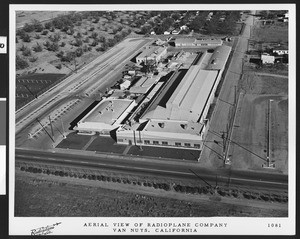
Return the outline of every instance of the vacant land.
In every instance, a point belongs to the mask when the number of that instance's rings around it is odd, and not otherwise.
[[[251,39],[257,41],[257,42],[268,43],[274,43],[286,44],[288,41],[288,23],[275,22],[274,24],[267,25],[263,25],[261,21],[257,21],[254,26],[252,31],[252,35]]]
[[[280,63],[257,66],[248,62],[249,59],[246,59],[243,70],[244,74],[239,82],[238,89],[241,93],[239,99],[233,130],[232,139],[235,142],[230,144],[229,153],[232,160],[232,165],[240,168],[249,169],[262,170],[266,163],[268,149],[270,153],[270,162],[276,167],[271,170],[286,174],[288,173],[288,86],[289,82],[288,75],[288,65]],[[269,25],[263,25],[261,21],[256,21],[251,33],[251,41],[249,41],[249,50],[259,52],[274,48],[287,46],[288,42],[288,24],[276,22]]]
[[[171,192],[166,192],[161,189],[153,189],[142,186],[126,185],[115,182],[102,182],[84,179],[64,178],[48,175],[35,175],[17,170],[15,196],[16,200],[15,207],[15,216],[36,217],[62,216],[105,217],[208,217],[215,216],[268,217],[287,217],[287,211],[284,205],[275,203],[261,203],[256,207],[249,206],[248,199],[242,206],[237,199],[237,204],[228,204],[221,201],[217,197],[207,196],[200,197],[199,195]]]
[[[266,164],[268,146],[270,146],[271,161],[275,164],[275,170],[284,173],[288,173],[288,96],[288,79],[279,77],[274,77],[258,75],[253,72],[246,72],[240,82],[240,86],[241,92],[234,125],[232,139],[235,143],[231,144],[229,152],[231,156],[233,165],[239,168],[260,169]],[[268,120],[270,123],[270,143],[268,140]],[[271,99],[271,107],[269,112],[269,103]],[[244,150],[242,147],[248,149],[249,151]],[[238,160],[241,158],[245,160]],[[268,118],[270,113],[270,119]]]

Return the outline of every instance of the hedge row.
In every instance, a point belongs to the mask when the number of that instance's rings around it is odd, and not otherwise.
[[[50,175],[54,175],[64,177],[72,177],[76,178],[92,180],[96,180],[106,182],[129,184],[147,187],[152,187],[156,189],[162,189],[166,191],[170,191],[172,189],[177,192],[195,194],[214,194],[214,190],[213,190],[208,186],[196,187],[186,186],[178,184],[175,185],[171,188],[169,184],[165,183],[152,182],[146,181],[143,182],[139,181],[132,181],[127,178],[121,178],[110,176],[91,174],[78,172],[74,172],[50,169],[45,169],[33,167],[26,167],[22,166],[19,168],[23,171],[35,173],[42,173]],[[288,197],[279,195],[271,194],[261,194],[248,192],[244,192],[236,190],[222,189],[218,189],[217,192],[221,197],[230,196],[236,197],[252,200],[260,200],[274,202],[281,202],[285,203],[288,201]]]

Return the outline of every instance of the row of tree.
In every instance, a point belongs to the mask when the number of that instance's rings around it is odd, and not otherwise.
[[[171,188],[169,184],[165,183],[145,181],[144,182],[138,181],[132,181],[128,178],[123,178],[104,175],[85,173],[70,171],[40,168],[29,166],[30,167],[22,166],[21,165],[20,170],[23,171],[35,173],[42,173],[50,175],[54,175],[62,177],[68,177],[81,178],[91,180],[96,180],[100,181],[109,182],[137,185],[147,187],[152,187],[156,189],[162,189],[169,192],[173,188],[177,192],[195,194],[214,194],[214,190],[208,186],[194,186],[187,186],[179,184],[176,184]],[[246,199],[270,201],[284,202],[285,204],[288,200],[288,197],[279,195],[271,194],[263,194],[247,192],[240,192],[237,190],[224,190],[218,189],[217,191],[218,195],[223,196],[232,196],[236,198],[240,196]]]

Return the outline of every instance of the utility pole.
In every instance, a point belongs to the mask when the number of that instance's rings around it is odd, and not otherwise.
[[[61,120],[62,127],[63,133],[63,137],[66,138],[65,133],[64,127],[62,119]]]
[[[49,114],[49,119],[51,130],[52,136],[54,139],[54,133],[52,123],[50,116]]]
[[[55,141],[54,140],[45,128],[41,123],[38,118],[36,118],[37,122],[41,125],[44,130],[53,142],[54,144]]]
[[[23,86],[37,99],[37,95],[36,95],[27,87],[28,86],[24,84]]]
[[[271,102],[273,102],[273,100],[271,98],[268,102],[268,106],[267,121],[267,161],[265,165],[262,166],[265,168],[274,168],[275,166],[275,164],[271,163]]]

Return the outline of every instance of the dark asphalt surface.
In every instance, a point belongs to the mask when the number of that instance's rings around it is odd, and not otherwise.
[[[48,152],[33,150],[16,149],[15,157],[17,162],[26,162],[42,164],[46,164],[72,167],[71,166],[89,169],[103,169],[128,173],[133,174],[141,174],[151,176],[157,176],[178,179],[196,179],[196,176],[189,170],[191,170],[199,175],[199,183],[205,185],[204,181],[205,181],[214,186],[216,182],[216,175],[219,184],[227,185],[228,181],[232,185],[240,185],[252,187],[261,188],[272,190],[272,189],[286,191],[288,190],[288,176],[272,173],[229,170],[225,168],[213,170],[200,167],[199,163],[192,163],[167,160],[150,160],[143,158],[123,156],[99,154],[91,155],[82,154],[78,153],[74,154],[57,152]]]

